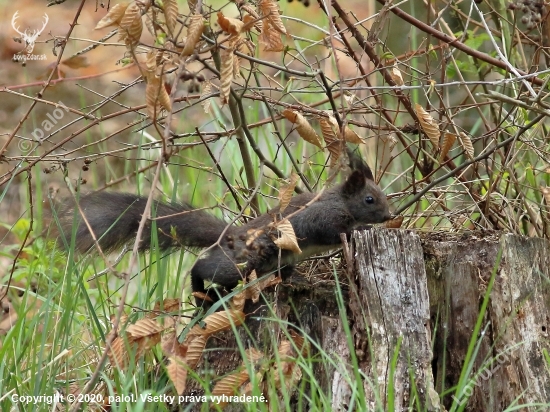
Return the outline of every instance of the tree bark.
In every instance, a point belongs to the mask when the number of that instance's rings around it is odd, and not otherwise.
[[[349,384],[362,386],[369,408],[404,410],[421,408],[431,411],[450,409],[463,404],[468,411],[501,411],[512,404],[550,403],[550,381],[544,351],[549,351],[548,331],[550,315],[550,245],[548,241],[493,233],[475,233],[464,235],[441,233],[419,235],[412,231],[382,229],[355,232],[351,244],[344,243],[345,268],[335,271],[330,263],[318,261],[308,269],[309,276],[293,276],[290,281],[278,286],[268,299],[275,312],[270,312],[265,304],[246,308],[254,314],[247,322],[250,331],[240,330],[239,337],[246,346],[255,346],[268,355],[282,338],[281,324],[268,319],[275,313],[278,318],[300,327],[318,343],[324,356],[329,356],[335,361],[321,363],[314,369],[322,390],[331,394],[332,411],[347,411],[356,404],[357,389]],[[212,380],[237,367],[242,361],[233,331],[210,340],[199,369],[203,378]],[[486,311],[481,320],[480,335],[472,337],[494,270],[495,276]],[[471,365],[464,365],[472,338],[475,342]],[[200,386],[189,380],[187,392],[200,393]],[[457,388],[462,373],[467,366],[471,369],[462,386]],[[297,410],[302,401],[295,391],[292,405]],[[242,405],[233,404],[225,410],[242,410]],[[349,377],[368,377],[358,382]],[[354,368],[360,369],[362,375],[354,374]],[[340,301],[335,290],[341,288]]]

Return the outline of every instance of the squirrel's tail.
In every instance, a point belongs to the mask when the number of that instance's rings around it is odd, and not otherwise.
[[[131,194],[108,192],[99,192],[83,196],[79,202],[80,207],[100,246],[107,253],[121,248],[128,242],[135,238],[148,199]],[[227,225],[221,220],[202,210],[196,210],[187,204],[170,204],[154,201],[152,214],[158,234],[158,242],[161,250],[182,247],[208,247],[216,242]],[[76,248],[83,253],[94,246],[93,238],[86,223],[73,203],[60,211],[61,234],[59,242],[63,244],[70,242],[73,226],[77,224],[76,233]],[[150,248],[152,220],[148,220],[145,224],[140,243],[140,251]]]

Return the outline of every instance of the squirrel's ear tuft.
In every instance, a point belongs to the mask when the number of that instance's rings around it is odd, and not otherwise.
[[[361,172],[364,178],[374,181],[374,177],[372,171],[359,154],[357,149],[353,150],[347,148],[347,152],[349,160],[349,164],[352,170]]]
[[[362,191],[366,184],[365,177],[361,171],[355,169],[347,179],[343,186],[343,192],[344,196],[350,197]]]

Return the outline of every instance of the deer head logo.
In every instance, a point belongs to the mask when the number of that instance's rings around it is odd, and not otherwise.
[[[19,26],[16,26],[16,21],[18,17],[18,11],[16,11],[12,18],[12,26],[17,33],[21,36],[22,40],[24,40],[26,45],[25,50],[27,54],[32,54],[36,41],[38,37],[42,32],[45,28],[49,20],[48,16],[45,12],[44,17],[44,21],[43,25],[41,29],[33,30],[27,29],[23,32],[19,31]]]

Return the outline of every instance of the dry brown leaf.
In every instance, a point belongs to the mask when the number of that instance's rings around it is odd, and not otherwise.
[[[307,348],[308,344],[303,335],[300,334],[293,329],[289,329],[289,334],[292,340],[300,352],[305,355],[306,351],[307,353]]]
[[[233,80],[234,76],[234,54],[232,49],[223,49],[220,54],[221,63],[220,74],[220,97],[222,105],[227,104],[230,96],[231,84]]]
[[[243,291],[237,294],[232,298],[231,303],[231,308],[234,310],[243,311],[245,304],[246,298],[246,293],[243,289]]]
[[[245,351],[245,357],[250,363],[255,364],[259,363],[264,357],[264,353],[260,351],[253,347],[251,347],[246,350]]]
[[[137,3],[133,3],[127,7],[119,25],[120,27],[121,36],[123,36],[126,44],[129,48],[134,49],[139,43],[140,38],[142,33],[143,27],[140,8]]]
[[[294,355],[294,351],[289,340],[282,340],[279,345],[278,347],[278,351],[280,358],[280,359],[284,361],[288,359],[289,356],[293,356]]]
[[[299,179],[299,176],[293,172],[289,180],[289,183],[282,186],[279,191],[279,213],[283,213],[289,204],[291,200],[294,190]]]
[[[173,37],[176,33],[175,29],[179,12],[178,9],[178,5],[176,0],[164,0],[164,13],[167,27],[170,33],[171,33]]]
[[[313,128],[305,118],[299,113],[289,109],[285,109],[282,113],[285,118],[296,125],[296,130],[301,137],[308,142],[322,149],[322,143],[320,138],[317,134]]]
[[[450,133],[446,132],[444,135],[441,147],[440,162],[444,161],[445,158],[452,147],[457,137],[455,134]]]
[[[127,334],[116,337],[108,351],[109,358],[112,365],[121,368],[125,368],[127,365],[130,358],[130,353],[134,352],[135,359],[139,358],[148,350],[160,342],[160,333],[137,339]]]
[[[404,82],[400,71],[397,66],[393,66],[390,72],[390,75],[393,81],[399,86],[403,86],[404,84]]]
[[[120,318],[117,330],[117,334],[120,334],[123,329],[124,329],[126,324],[128,320],[128,315],[124,314],[122,314]],[[110,317],[111,326],[114,326],[115,318],[116,320],[116,315],[114,314],[113,313]]]
[[[252,16],[246,13],[243,17],[242,21],[244,24],[242,31],[249,31],[254,27],[261,31],[262,29],[262,25],[257,24],[262,22],[258,20]]]
[[[156,21],[156,9],[152,7],[149,7],[145,15],[144,22],[144,24],[147,29],[151,35],[152,36],[156,38],[156,35],[155,26],[153,22]]]
[[[273,381],[276,388],[280,390],[292,391],[296,386],[302,377],[302,373],[300,367],[296,363],[292,362],[281,362],[276,368],[272,370]],[[281,377],[283,381],[281,383]],[[278,371],[281,370],[281,373]]]
[[[244,54],[248,54],[249,56],[253,56],[255,53],[255,44],[248,39],[244,38],[240,38],[238,42],[236,44],[236,50]]]
[[[201,104],[205,113],[209,113],[211,104],[211,97],[207,98],[205,97],[210,95],[211,93],[212,87],[212,83],[208,80],[207,80],[203,83],[202,92],[200,98]]]
[[[344,131],[344,138],[347,142],[355,144],[363,144],[364,142],[360,136],[355,132],[347,126],[345,126]]]
[[[139,320],[134,324],[127,326],[126,332],[131,335],[135,339],[137,339],[157,334],[164,330],[166,328],[162,325],[161,325],[156,321],[152,319],[145,318]]]
[[[162,336],[161,343],[161,348],[165,356],[169,357],[172,356],[178,356],[182,358],[186,356],[188,348],[186,344],[179,342],[176,332],[173,328],[172,330]]]
[[[167,367],[167,373],[175,387],[178,394],[181,395],[184,391],[186,387],[187,369],[185,358],[174,356],[169,358],[170,362]]]
[[[340,137],[340,133],[338,131],[338,125],[335,119],[331,115],[327,118],[324,117],[319,120],[323,137],[326,145],[326,148],[330,154],[330,167],[335,167],[344,147],[343,142]]]
[[[197,7],[198,0],[187,0],[187,1],[189,8],[190,12],[193,13],[200,12],[200,10],[196,10],[196,5]]]
[[[388,153],[391,153],[398,141],[396,137],[395,137],[393,133],[391,133],[387,135],[381,135],[379,136],[383,143],[388,145]]]
[[[242,369],[240,370],[234,371],[227,375],[216,383],[216,384],[212,390],[212,396],[222,395],[231,396],[237,393],[239,388],[245,383],[249,380],[249,375],[247,369]],[[228,403],[219,402],[215,405],[222,407]]]
[[[110,362],[112,366],[117,368],[124,369],[127,363],[128,359],[127,353],[123,337],[118,336],[114,340],[111,345],[108,351],[108,355]]]
[[[186,362],[190,369],[195,369],[199,362],[204,351],[208,337],[204,336],[190,336],[188,335],[184,343],[188,346],[186,358]]]
[[[388,228],[396,228],[396,229],[401,227],[404,220],[404,217],[402,216],[398,216],[393,219],[385,222],[385,227]]]
[[[417,115],[422,129],[427,136],[430,140],[435,150],[439,149],[440,132],[439,127],[437,123],[429,113],[420,105],[416,103],[415,110]]]
[[[278,352],[280,360],[272,372],[272,374],[274,381],[275,387],[281,389],[283,383],[286,389],[292,389],[298,382],[301,379],[302,375],[300,367],[295,363],[296,354],[295,350],[290,341],[286,340],[282,340],[278,348]],[[283,382],[280,381],[282,377]]]
[[[241,77],[240,72],[240,59],[237,55],[233,55],[233,74],[234,78],[238,78]]]
[[[153,73],[149,72],[147,77],[146,94],[146,102],[148,114],[151,119],[155,119],[159,117],[161,107],[164,107],[167,111],[171,111],[171,104],[169,95],[164,86],[164,83],[161,77],[157,76]]]
[[[550,187],[545,187],[541,186],[540,189],[542,193],[546,203],[547,207],[550,207]]]
[[[208,337],[220,331],[229,330],[232,324],[238,326],[242,324],[245,318],[245,316],[243,312],[239,310],[230,310],[232,309],[221,312],[217,312],[206,317],[203,321],[206,325],[204,328],[199,325],[195,325],[189,332],[187,336],[200,335]]]
[[[254,302],[252,303],[257,303],[259,300],[261,289],[260,290],[261,284],[261,282],[256,282],[248,287],[246,290],[245,294],[244,294],[246,298],[250,299]],[[253,282],[257,280],[257,275],[255,270],[253,270],[248,276],[248,280],[249,282]]]
[[[222,30],[228,33],[232,36],[238,36],[242,31],[245,24],[243,21],[237,19],[224,16],[223,12],[217,12],[218,19],[217,21],[220,26]]]
[[[261,32],[258,38],[258,42],[263,45],[263,51],[279,52],[284,50],[284,45],[282,41],[281,34],[277,31],[269,20],[265,20]]]
[[[192,292],[192,296],[195,298],[208,302],[213,302],[212,298],[211,298],[206,294],[202,292]]]
[[[276,224],[276,228],[280,231],[281,235],[279,238],[274,239],[274,243],[281,249],[290,250],[297,254],[302,253],[300,248],[293,228],[291,223],[288,219],[284,219]]]
[[[245,289],[245,299],[251,299],[255,304],[259,300],[260,292],[269,287],[274,286],[282,282],[281,278],[273,274],[268,277],[261,280],[255,285],[250,286],[249,288]]]
[[[118,25],[122,19],[129,4],[128,2],[123,2],[117,4],[110,8],[108,12],[97,24],[94,30],[97,30],[114,25]]]
[[[257,30],[258,29],[261,33],[262,29],[263,23],[259,15],[250,3],[245,3],[240,6],[240,10],[242,11],[246,11],[249,15],[245,15],[243,18],[243,23],[244,21],[246,25],[251,24],[253,20],[257,20],[254,24]]]
[[[460,132],[459,137],[459,141],[462,147],[465,151],[467,155],[470,159],[474,159],[474,150],[472,142],[469,136],[464,133],[465,132]]]
[[[181,305],[181,300],[178,298],[166,298],[163,302],[163,308],[162,313],[170,313],[179,312]],[[159,301],[157,301],[154,306],[153,311],[147,317],[155,317],[159,315],[161,311],[161,306]]]
[[[271,23],[271,24],[275,30],[282,34],[288,34],[280,16],[278,3],[274,0],[260,0],[258,3],[258,7],[259,13],[262,17],[266,17],[266,20]]]
[[[181,54],[183,57],[190,56],[193,52],[196,46],[200,39],[205,27],[205,21],[202,14],[196,14],[191,16],[188,31],[187,40]]]

